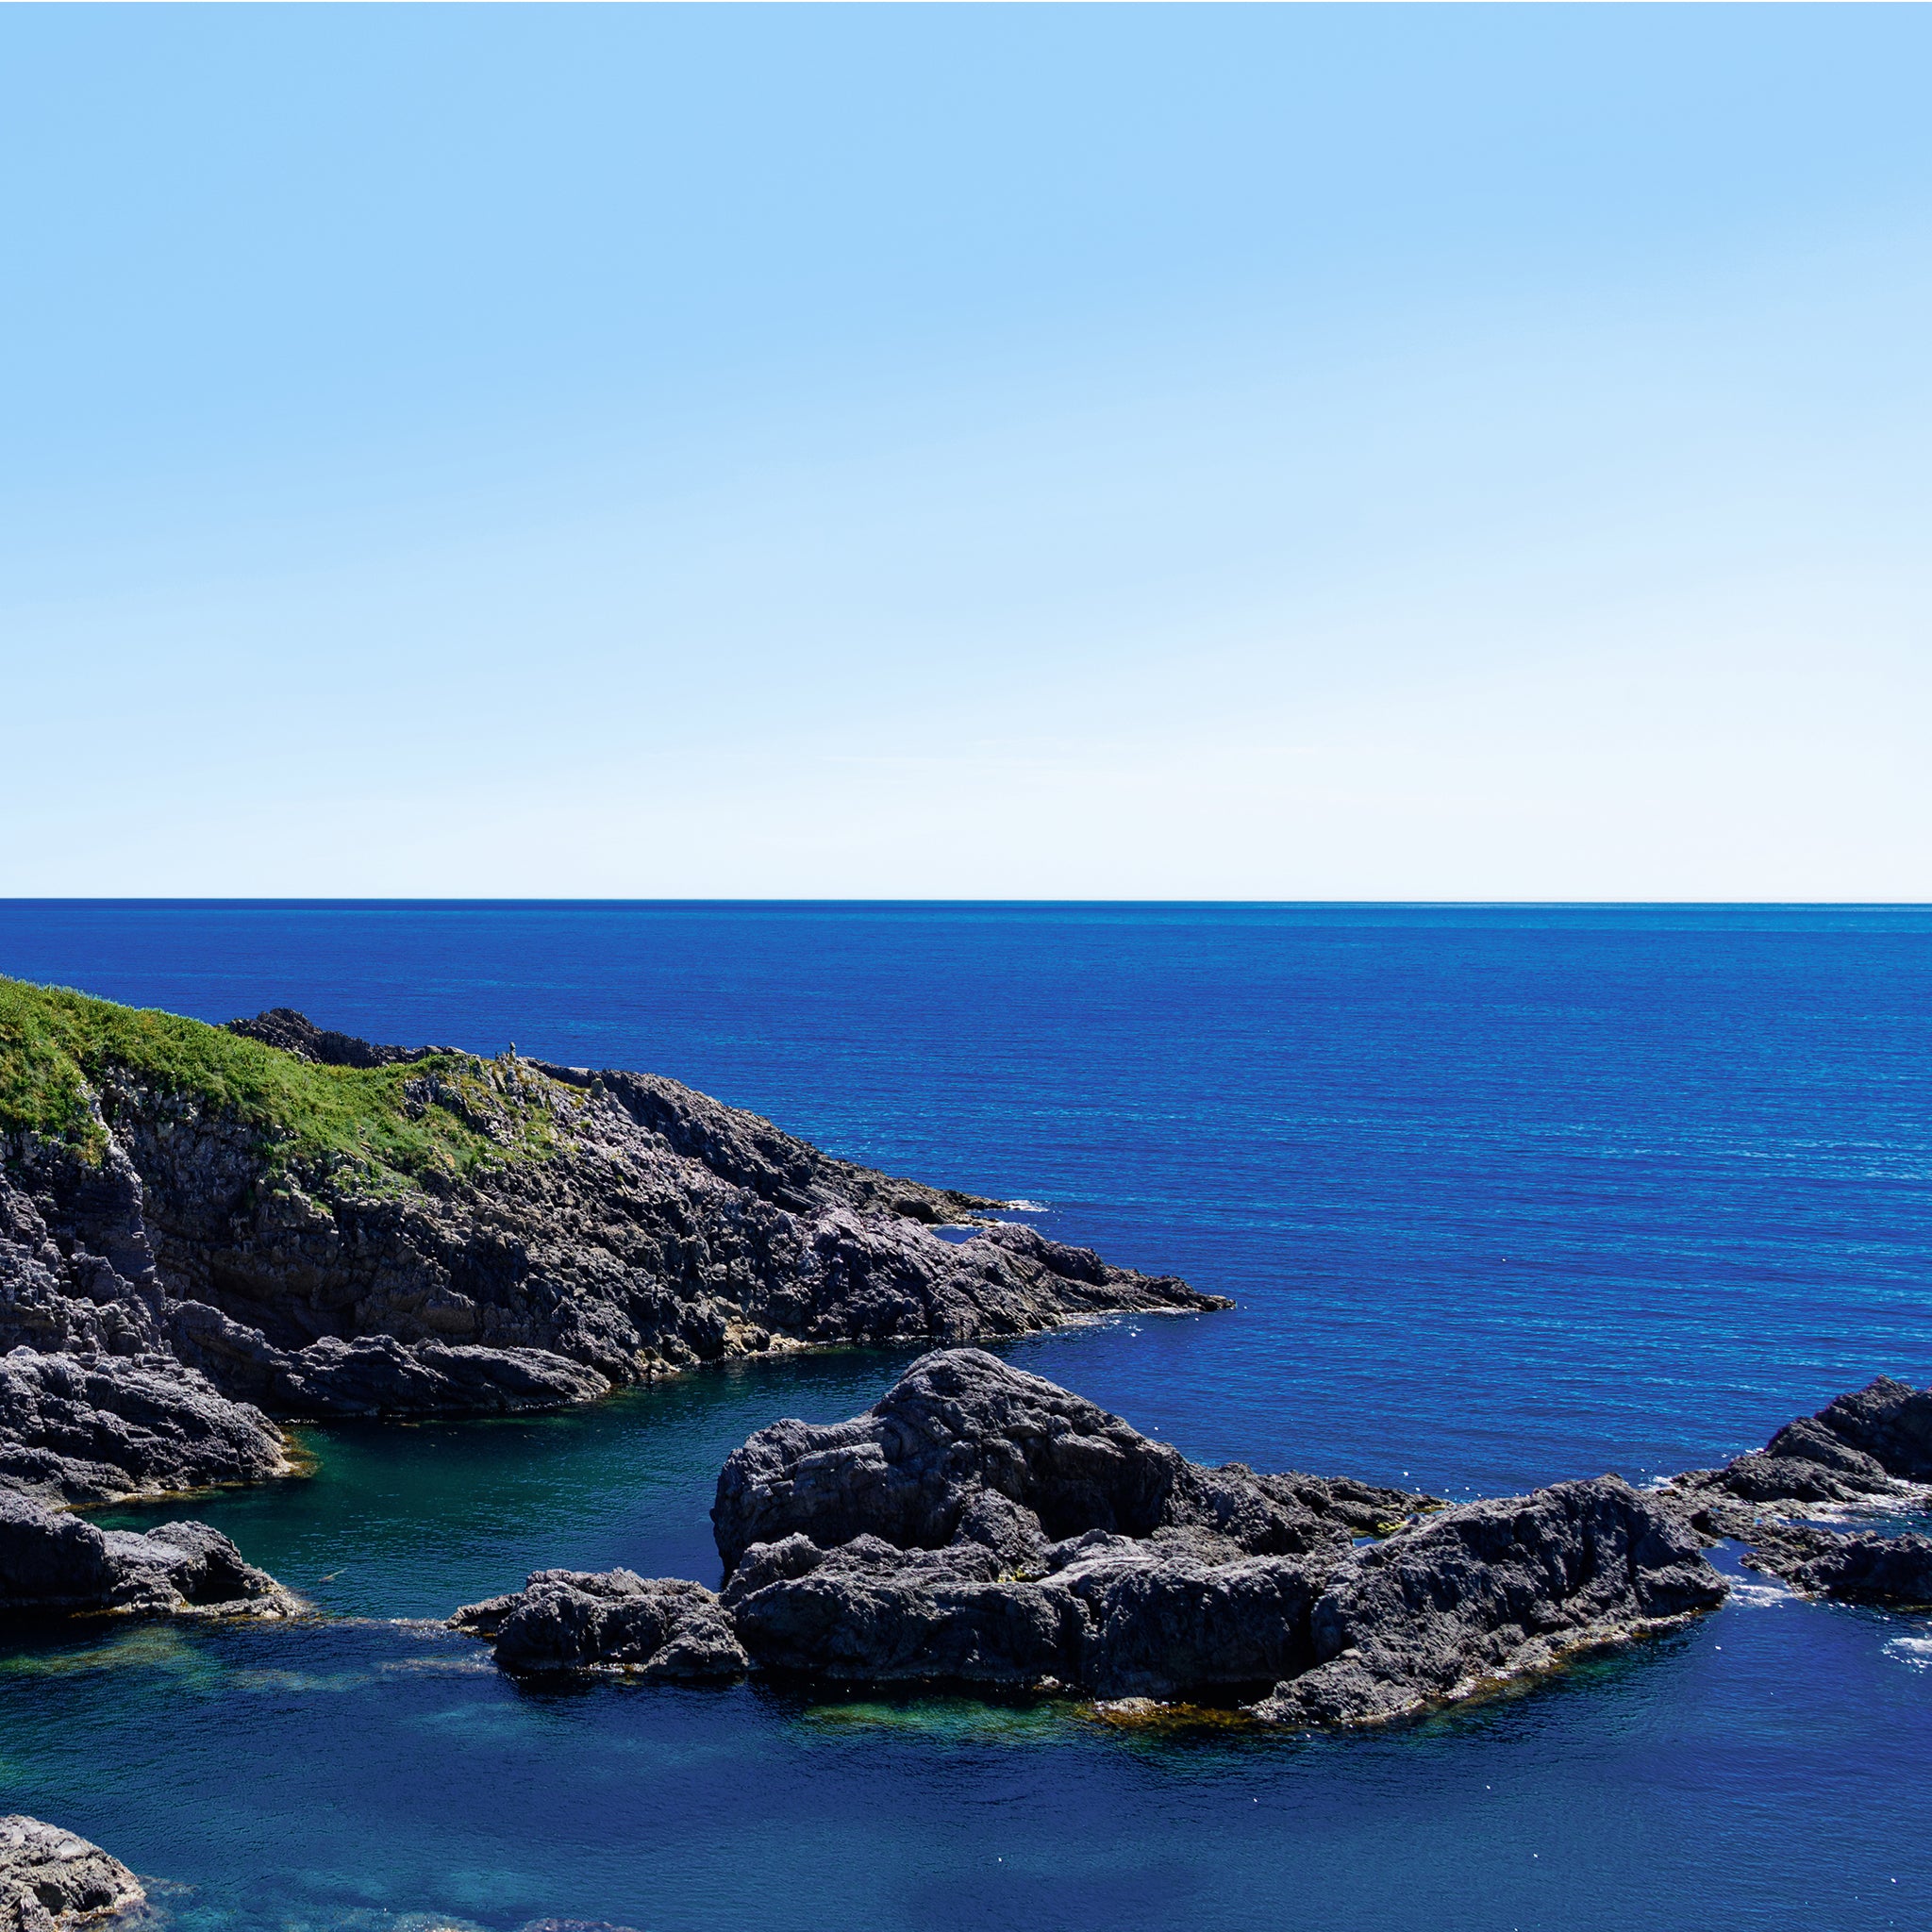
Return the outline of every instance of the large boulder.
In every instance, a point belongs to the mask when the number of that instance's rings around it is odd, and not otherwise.
[[[1899,1497],[1914,1487],[1932,1484],[1932,1392],[1883,1375],[1861,1390],[1838,1396],[1817,1414],[1799,1418],[1780,1428],[1761,1451],[1749,1452],[1717,1470],[1694,1471],[1672,1479],[1671,1491],[1708,1533],[1746,1534],[1756,1508],[1790,1514],[1823,1506],[1862,1505]]]
[[[82,1518],[17,1494],[0,1493],[0,1614],[65,1614],[106,1611],[143,1614],[198,1614],[269,1617],[286,1616],[302,1607],[299,1601],[264,1573],[247,1564],[230,1541],[208,1525],[193,1522],[168,1523],[145,1533],[105,1531]]]
[[[1258,1474],[1239,1462],[1207,1469],[1093,1404],[976,1348],[955,1348],[921,1357],[873,1408],[852,1421],[822,1426],[787,1419],[759,1431],[728,1458],[720,1476],[711,1522],[727,1574],[750,1546],[801,1533],[824,1548],[868,1534],[903,1549],[938,1549],[954,1541],[974,1507],[1011,1505],[1043,1544],[1096,1530],[1140,1539],[1164,1528],[1198,1530],[1225,1540],[1227,1554],[1300,1554],[1388,1527],[1432,1499],[1340,1479]]]
[[[621,1568],[605,1574],[553,1570],[533,1574],[521,1591],[465,1607],[449,1619],[453,1627],[492,1640],[496,1660],[508,1670],[536,1674],[602,1667],[686,1682],[742,1675],[748,1663],[717,1595],[695,1583],[678,1579],[646,1579]]]
[[[703,1653],[759,1669],[843,1683],[946,1682],[1079,1692],[1094,1697],[1244,1704],[1264,1723],[1380,1723],[1588,1649],[1673,1628],[1722,1600],[1726,1585],[1702,1557],[1702,1538],[1665,1506],[1612,1476],[1449,1510],[1425,1496],[1338,1479],[1203,1468],[1083,1399],[974,1349],[924,1356],[869,1412],[839,1424],[774,1424],[733,1453],[721,1475],[713,1522],[727,1577],[720,1599],[688,1584],[542,1572],[522,1592],[458,1612],[458,1626],[495,1637],[499,1659],[516,1668],[653,1667],[689,1617],[701,1623]]]
[[[0,1932],[50,1932],[84,1922],[92,1922],[142,1906],[146,1894],[132,1871],[97,1846],[69,1831],[23,1814],[0,1817]]]

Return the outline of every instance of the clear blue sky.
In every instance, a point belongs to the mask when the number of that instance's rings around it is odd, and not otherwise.
[[[1920,898],[1932,896],[1932,13],[1916,7],[1,8],[0,893]]]

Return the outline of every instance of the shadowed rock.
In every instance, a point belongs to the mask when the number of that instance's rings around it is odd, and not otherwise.
[[[25,1815],[0,1816],[0,1932],[46,1932],[129,1910],[144,1904],[145,1893],[133,1872],[97,1846],[73,1833]]]
[[[1573,1652],[1669,1629],[1719,1603],[1725,1589],[1691,1528],[1613,1475],[1441,1512],[1433,1498],[1341,1480],[1201,1467],[1085,1400],[975,1349],[924,1356],[869,1412],[840,1424],[782,1422],[756,1434],[725,1462],[712,1519],[728,1576],[720,1601],[693,1587],[545,1572],[518,1595],[458,1612],[458,1624],[504,1639],[518,1617],[541,1633],[530,1653],[559,1666],[610,1658],[616,1638],[608,1605],[682,1589],[706,1620],[727,1615],[741,1656],[757,1668],[841,1682],[950,1682],[1081,1691],[1101,1699],[1254,1700],[1253,1715],[1278,1724],[1369,1724],[1466,1695],[1487,1680],[1550,1666]],[[665,1642],[665,1614],[655,1609],[641,1656]],[[1386,1541],[1357,1548],[1357,1537],[1391,1531]]]
[[[1780,1428],[1763,1450],[1740,1456],[1722,1469],[1691,1472],[1674,1479],[1670,1490],[1693,1510],[1718,1508],[1706,1526],[1720,1534],[1734,1534],[1750,1519],[1724,1513],[1724,1505],[1733,1503],[1789,1511],[1823,1505],[1858,1505],[1897,1496],[1908,1486],[1932,1484],[1932,1393],[1890,1377],[1878,1377],[1862,1390],[1840,1395],[1814,1416],[1801,1417]]]
[[[1836,1546],[1788,1572],[1790,1580],[1803,1588],[1851,1600],[1921,1606],[1932,1604],[1932,1537],[1916,1533],[1889,1536],[1868,1532],[1842,1537]]]
[[[290,1470],[281,1433],[258,1408],[225,1398],[201,1375],[164,1355],[127,1357],[41,1354],[21,1346],[0,1359],[0,1487],[68,1502],[91,1502],[263,1480]]]
[[[0,1613],[42,1615],[109,1611],[131,1614],[214,1614],[262,1617],[288,1616],[302,1606],[268,1574],[245,1563],[230,1541],[203,1523],[167,1523],[147,1533],[104,1531],[89,1521],[19,1495],[0,1494]]]

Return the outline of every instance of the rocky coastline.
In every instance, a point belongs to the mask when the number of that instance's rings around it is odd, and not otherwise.
[[[948,1685],[1078,1697],[1104,1707],[1206,1705],[1264,1725],[1374,1725],[1463,1699],[1591,1651],[1680,1628],[1722,1601],[1727,1585],[1703,1552],[1730,1540],[1751,1564],[1817,1595],[1911,1606],[1932,1601],[1932,1537],[1875,1524],[1932,1503],[1932,1393],[1883,1378],[1781,1428],[1762,1450],[1640,1492],[1613,1474],[1464,1505],[1343,1478],[1197,1465],[1089,1402],[971,1344],[1111,1312],[1196,1312],[1231,1306],[1171,1277],[1139,1274],[999,1217],[999,1203],[855,1167],[663,1077],[365,1042],[281,1009],[220,1029],[0,980],[0,1614],[287,1617],[306,1607],[206,1524],[103,1532],[73,1507],[296,1474],[283,1423],[336,1416],[491,1415],[557,1407],[710,1361],[838,1343],[936,1342],[869,1411],[838,1425],[774,1422],[725,1460],[711,1513],[722,1582],[550,1570],[452,1618],[513,1672],[620,1672],[691,1681],[762,1673],[834,1685]]]
[[[1176,1280],[1124,1269],[998,1217],[999,1202],[899,1178],[837,1159],[763,1122],[660,1076],[366,1043],[281,1008],[224,1029],[0,979],[0,1486],[74,1505],[260,1479],[291,1470],[279,1422],[334,1417],[504,1414],[562,1407],[707,1362],[810,1346],[1008,1337],[1114,1311],[1193,1313],[1231,1305]]]

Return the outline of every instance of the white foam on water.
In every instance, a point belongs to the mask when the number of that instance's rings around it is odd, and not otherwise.
[[[1726,1601],[1728,1605],[1754,1607],[1774,1607],[1797,1600],[1796,1592],[1781,1583],[1768,1580],[1740,1580],[1734,1581]]]
[[[1932,1668],[1932,1634],[1892,1639],[1883,1646],[1886,1654],[1894,1657],[1918,1671]]]
[[[1009,1210],[1022,1212],[1041,1213],[1050,1211],[1050,1204],[1039,1201],[1022,1198],[1009,1200],[1000,1204]]]

